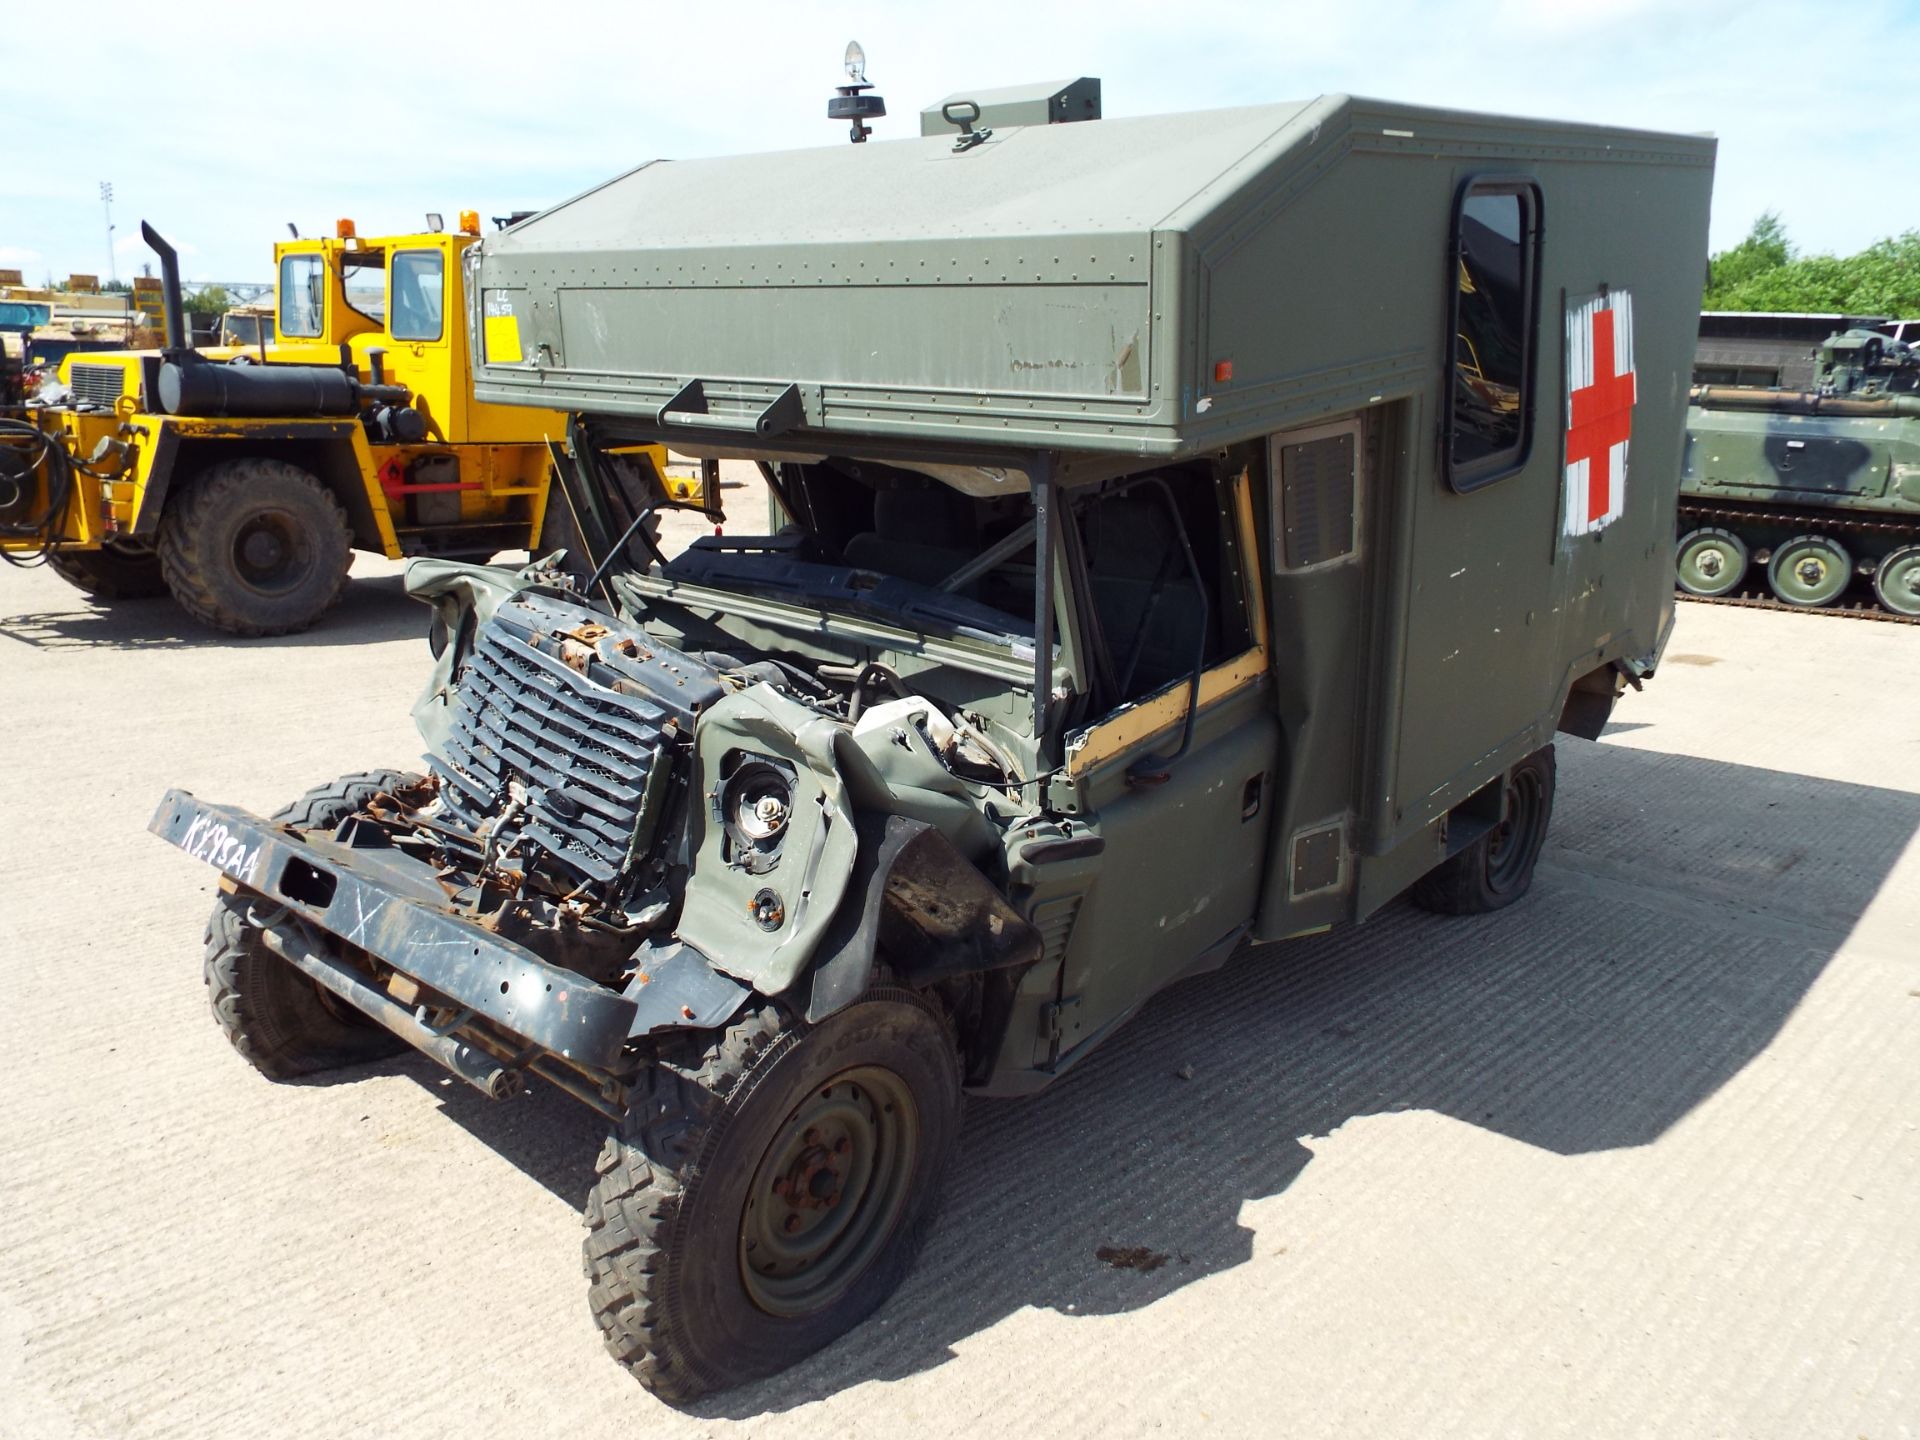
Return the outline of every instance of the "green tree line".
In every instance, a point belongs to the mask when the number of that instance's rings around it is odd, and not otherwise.
[[[1831,312],[1899,318],[1920,317],[1920,229],[1881,240],[1852,256],[1796,254],[1777,212],[1762,213],[1742,242],[1713,256],[1701,308],[1719,311]]]

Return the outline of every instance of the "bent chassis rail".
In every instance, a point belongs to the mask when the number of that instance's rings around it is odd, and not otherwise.
[[[622,1052],[639,1011],[636,1001],[600,986],[445,908],[445,897],[428,875],[410,870],[391,850],[298,839],[283,828],[237,808],[203,802],[175,788],[164,796],[149,825],[150,831],[217,869],[234,884],[261,895],[329,935],[375,958],[537,1050],[547,1051],[575,1065],[609,1072],[622,1068]]]

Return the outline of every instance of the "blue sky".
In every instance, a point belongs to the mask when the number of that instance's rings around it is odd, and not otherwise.
[[[177,243],[189,278],[266,279],[286,221],[312,235],[351,215],[364,233],[413,228],[425,211],[498,213],[548,204],[644,160],[838,143],[844,130],[823,117],[846,39],[858,38],[892,114],[876,126],[876,140],[916,134],[918,108],[954,90],[1081,74],[1101,76],[1109,116],[1297,99],[1339,91],[1475,109],[1718,134],[1713,247],[1734,243],[1763,209],[1778,209],[1800,248],[1846,252],[1920,224],[1920,5],[1901,0],[1847,7],[1751,0],[1588,0],[1558,4],[1377,0],[1367,5],[1111,0],[1096,4],[766,3],[687,4],[398,0],[363,11],[219,0],[94,0],[81,38],[43,9],[28,36],[11,23],[0,34],[0,72],[8,75],[8,160],[0,169],[0,264],[42,275],[109,270],[99,181],[115,184],[116,264],[124,279],[148,257],[136,234],[145,217]]]

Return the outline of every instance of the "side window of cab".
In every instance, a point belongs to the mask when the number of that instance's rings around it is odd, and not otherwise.
[[[1097,713],[1106,713],[1154,694],[1247,649],[1252,642],[1240,542],[1235,522],[1235,480],[1175,470],[1129,479],[1090,496],[1077,507],[1076,539],[1085,580],[1085,616]]]
[[[323,257],[314,253],[284,255],[280,263],[279,284],[279,335],[291,338],[313,338],[322,334],[325,274]]]
[[[438,250],[399,251],[393,258],[391,273],[391,313],[389,317],[389,333],[395,340],[438,341],[443,333],[444,261]]]

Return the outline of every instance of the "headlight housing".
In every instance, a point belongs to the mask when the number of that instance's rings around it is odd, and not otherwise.
[[[792,812],[795,776],[788,764],[766,757],[738,752],[728,757],[727,770],[717,800],[718,817],[728,836],[727,862],[757,875],[776,866]]]

